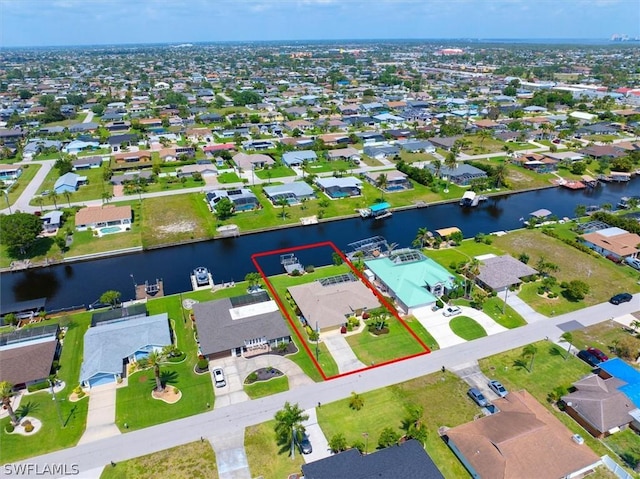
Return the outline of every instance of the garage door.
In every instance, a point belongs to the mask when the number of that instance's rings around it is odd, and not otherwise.
[[[108,374],[104,373],[106,374],[99,374],[90,379],[90,387],[94,387],[112,383],[113,382],[115,382],[115,378],[113,374]]]

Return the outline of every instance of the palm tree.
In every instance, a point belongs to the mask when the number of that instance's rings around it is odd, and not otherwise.
[[[280,444],[285,444],[289,443],[291,446],[291,457],[293,458],[295,454],[295,442],[296,438],[303,433],[305,429],[302,423],[310,417],[301,409],[297,403],[292,406],[289,402],[285,402],[283,409],[279,411],[275,415],[275,419],[276,423],[274,428]]]
[[[576,216],[576,218],[579,218],[585,215],[587,210],[586,206],[581,204],[577,205],[576,206],[574,212]]]
[[[479,275],[480,271],[480,261],[476,258],[474,258],[468,262],[464,265],[465,279],[465,296],[469,295],[468,290],[468,279],[475,279]]]
[[[494,169],[493,175],[495,182],[495,187],[498,188],[506,184],[505,183],[507,173],[507,169],[505,163],[499,163]]]
[[[432,234],[431,233],[426,227],[422,227],[418,229],[415,240],[414,241],[414,245],[415,245],[419,244],[421,248],[424,248],[425,242],[428,242],[430,239]]]
[[[491,137],[491,133],[488,130],[482,129],[479,131],[478,131],[477,135],[480,141],[480,146],[482,147],[483,142],[487,139]]]
[[[442,167],[442,161],[437,158],[431,161],[431,165],[433,166],[434,172],[434,176],[439,179]]]
[[[43,209],[44,199],[43,197],[39,195],[34,198],[35,203],[40,206],[40,210],[42,214],[43,213]]]
[[[54,202],[54,206],[56,210],[57,208],[57,200],[59,196],[58,193],[54,190],[53,189],[49,195],[52,200]]]
[[[521,356],[525,359],[530,358],[530,363],[528,368],[527,369],[530,374],[533,370],[533,366],[535,355],[537,352],[537,348],[534,344],[530,344],[526,346],[523,349]]]
[[[456,156],[456,152],[452,150],[447,155],[444,162],[444,166],[453,172],[457,169],[458,165]],[[448,187],[447,187],[445,191],[448,191]]]
[[[2,381],[0,384],[0,398],[2,402],[3,406],[7,411],[13,425],[17,425],[19,421],[15,413],[12,408],[11,403],[11,398],[14,396],[13,385],[7,381]]]
[[[153,367],[156,385],[155,392],[163,392],[164,388],[160,379],[160,365],[164,362],[165,358],[162,352],[154,350],[155,351],[150,352],[144,362],[148,367]]]
[[[113,198],[113,194],[107,191],[104,191],[101,196],[102,196],[102,200],[103,204],[107,203]]]
[[[565,360],[569,357],[571,348],[572,346],[573,336],[571,332],[567,331],[568,332],[563,333],[560,338],[561,338],[560,341],[568,343],[567,353],[565,357]]]
[[[70,199],[73,194],[73,192],[69,191],[64,191],[63,194],[66,199],[68,203],[69,208],[71,207],[70,200]]]
[[[281,197],[276,201],[277,206],[281,206],[282,208],[281,216],[283,220],[286,218],[286,213],[285,208],[290,205],[285,197]]]
[[[388,179],[386,173],[382,173],[377,177],[376,181],[376,185],[382,192],[382,196],[384,199],[384,193],[388,185]]]
[[[512,149],[511,145],[507,144],[505,144],[502,148],[502,150],[506,153],[507,157],[510,157],[512,153]]]

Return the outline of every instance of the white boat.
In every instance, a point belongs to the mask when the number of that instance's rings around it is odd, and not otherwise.
[[[473,207],[477,206],[480,200],[480,198],[475,192],[471,191],[466,191],[460,201],[460,205],[464,207]]]
[[[192,285],[193,290],[196,290],[211,287],[213,286],[213,279],[211,274],[206,267],[196,267],[193,271],[190,277]]]

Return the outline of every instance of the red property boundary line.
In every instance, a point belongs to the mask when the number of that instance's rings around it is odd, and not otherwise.
[[[341,377],[347,376],[367,370],[380,367],[427,354],[431,352],[429,348],[406,323],[399,315],[397,311],[352,263],[331,241],[320,242],[293,247],[274,250],[252,254],[251,260],[264,281],[280,309],[287,319],[314,365],[324,380],[335,379]],[[259,258],[304,250],[312,249],[322,247],[329,247],[348,265],[353,273],[370,289],[380,302],[403,326],[425,351],[411,355],[394,359],[356,370],[327,377],[322,368],[316,359],[307,342],[300,332],[293,319],[287,310],[279,295],[259,264]]]

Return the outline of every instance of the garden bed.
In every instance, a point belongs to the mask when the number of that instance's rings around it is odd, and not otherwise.
[[[254,371],[248,375],[244,382],[246,384],[252,384],[256,382],[265,381],[275,378],[283,376],[284,374],[283,372],[275,368],[261,368]]]

